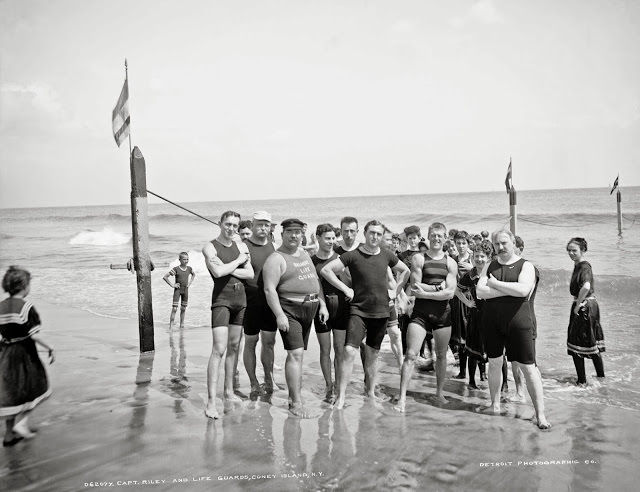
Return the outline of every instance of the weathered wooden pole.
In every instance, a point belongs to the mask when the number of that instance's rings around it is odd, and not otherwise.
[[[516,211],[517,199],[515,187],[511,187],[509,191],[510,218],[510,228],[511,232],[515,235],[517,234],[516,229],[517,231],[517,209]]]
[[[619,188],[617,191],[617,216],[618,226],[619,236],[622,236],[622,224],[621,203],[621,193]]]
[[[132,151],[130,160],[131,182],[131,206],[133,241],[133,257],[137,280],[139,326],[140,352],[146,352],[155,351],[151,283],[151,267],[149,249],[149,239],[147,207],[146,172],[145,160],[137,145]]]

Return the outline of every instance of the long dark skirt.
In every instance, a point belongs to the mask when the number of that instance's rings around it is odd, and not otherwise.
[[[8,344],[0,343],[0,418],[11,417],[32,409],[50,394],[49,386],[46,371],[38,355],[35,343],[30,337],[19,342]]]
[[[600,322],[599,306],[595,297],[586,298],[586,305],[579,310],[577,316],[574,312],[575,302],[571,306],[567,340],[567,353],[572,356],[577,356],[590,358],[593,356],[605,351],[605,347],[603,331]]]
[[[482,361],[486,361],[487,359],[484,340],[481,323],[481,312],[476,308],[472,308],[469,312],[467,320],[467,336],[465,349],[469,355],[474,357]]]

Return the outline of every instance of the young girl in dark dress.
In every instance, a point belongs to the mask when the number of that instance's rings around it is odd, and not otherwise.
[[[567,247],[568,255],[575,264],[570,283],[570,292],[574,299],[571,308],[568,330],[567,345],[568,354],[572,356],[578,377],[577,385],[586,385],[586,378],[584,358],[591,358],[595,367],[597,377],[605,377],[602,358],[600,353],[605,351],[604,336],[600,322],[599,307],[594,294],[594,281],[591,265],[584,259],[584,255],[587,251],[587,242],[584,238],[576,237],[569,240]]]
[[[9,293],[9,297],[0,302],[0,388],[0,418],[6,419],[6,431],[2,446],[12,446],[21,440],[35,437],[35,432],[28,427],[28,416],[31,410],[51,394],[46,372],[37,352],[36,343],[48,350],[50,364],[54,360],[52,348],[36,336],[40,328],[40,319],[38,313],[30,302],[25,300],[30,290],[30,275],[28,271],[12,265],[3,277],[2,286],[5,292]]]

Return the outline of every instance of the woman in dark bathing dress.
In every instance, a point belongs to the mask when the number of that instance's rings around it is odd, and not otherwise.
[[[588,358],[592,359],[596,372],[597,377],[605,377],[602,358],[600,353],[605,351],[604,337],[600,322],[599,307],[594,294],[594,282],[591,265],[585,260],[584,255],[587,251],[587,242],[584,238],[576,237],[569,240],[567,247],[567,253],[575,265],[570,282],[570,292],[574,299],[571,309],[568,329],[567,346],[568,355],[572,355],[578,378],[577,385],[586,385],[586,377],[584,359]]]

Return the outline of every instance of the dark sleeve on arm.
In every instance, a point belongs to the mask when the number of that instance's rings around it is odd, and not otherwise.
[[[583,263],[579,276],[579,288],[587,282],[593,285],[593,277],[592,268],[590,264],[586,262]]]
[[[340,255],[339,258],[345,267],[345,268],[349,267],[352,262],[353,256],[352,252],[350,251],[351,252],[346,252]]]
[[[32,306],[29,311],[28,316],[28,320],[29,328],[40,326],[41,322],[40,316],[39,315],[35,308],[35,307]]]

